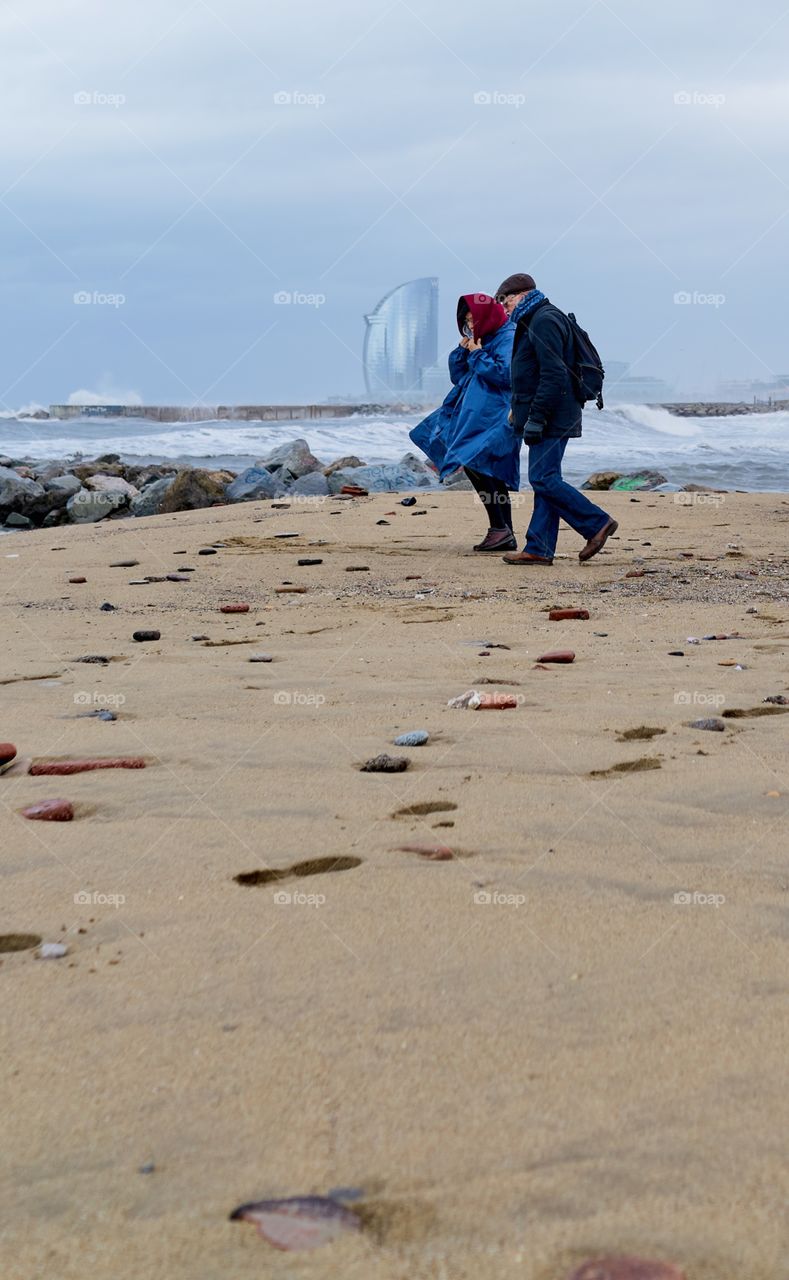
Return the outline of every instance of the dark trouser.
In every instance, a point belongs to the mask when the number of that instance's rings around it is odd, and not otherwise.
[[[465,466],[464,471],[485,507],[491,529],[496,530],[512,529],[512,514],[508,488],[502,482],[495,478],[486,476]]]
[[[534,492],[534,509],[527,533],[525,550],[534,555],[551,559],[555,554],[560,518],[588,541],[607,524],[610,516],[562,478],[561,464],[568,441],[564,439],[544,439],[529,446],[528,471],[529,482]]]

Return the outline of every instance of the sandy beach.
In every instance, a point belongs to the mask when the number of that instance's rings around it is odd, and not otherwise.
[[[471,494],[424,492],[410,509],[393,493],[351,501],[259,502],[2,537],[2,740],[16,744],[19,763],[0,777],[4,817],[2,930],[68,944],[65,958],[41,961],[33,950],[0,955],[5,1109],[2,1272],[7,1279],[176,1280],[564,1280],[585,1258],[627,1252],[677,1263],[691,1280],[785,1280],[789,1183],[785,1158],[788,922],[786,723],[772,697],[789,694],[789,569],[785,557],[789,500],[777,494],[601,494],[621,527],[602,555],[580,567],[578,537],[563,528],[554,566],[522,570],[470,553],[484,525]],[[366,1230],[307,1253],[280,1253],[229,1214],[243,1201],[357,1188]],[[32,758],[144,756],[146,768],[32,778]],[[450,710],[446,702],[469,689],[517,695],[515,710]],[[56,796],[74,803],[74,822],[27,821],[18,810]],[[406,773],[362,773],[359,765],[384,751],[411,760]],[[285,878],[238,884],[235,876],[288,868],[313,863]],[[549,608],[586,607],[589,621],[548,621]],[[446,845],[455,856],[435,861],[401,848]],[[426,746],[395,748],[395,736],[425,728]],[[573,649],[572,665],[537,664],[541,654]],[[129,582],[187,569],[186,581]],[[531,495],[519,495],[518,532],[527,524]],[[139,628],[160,630],[160,641],[135,643]],[[723,732],[687,727],[720,716]],[[82,713],[103,708],[117,714],[112,723]],[[222,614],[221,606],[244,602],[249,613]]]

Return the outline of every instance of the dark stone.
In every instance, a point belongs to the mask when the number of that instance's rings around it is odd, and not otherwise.
[[[159,630],[138,630],[133,633],[133,640],[139,642],[148,642],[161,640],[161,634]]]
[[[360,771],[367,772],[382,772],[387,773],[402,772],[408,769],[410,762],[407,758],[401,757],[390,757],[387,753],[383,753],[378,756],[370,759],[360,766]]]

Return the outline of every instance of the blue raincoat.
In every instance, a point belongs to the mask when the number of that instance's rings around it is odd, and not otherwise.
[[[449,375],[453,385],[441,407],[434,411],[410,432],[410,438],[427,456],[437,469],[442,480],[465,465],[483,475],[497,478],[510,490],[519,490],[521,438],[508,422],[511,389],[510,368],[515,327],[509,320],[483,340],[483,349],[471,352],[458,345],[449,355]]]

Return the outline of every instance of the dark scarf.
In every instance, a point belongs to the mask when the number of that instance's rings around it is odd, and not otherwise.
[[[539,303],[546,300],[546,295],[538,289],[534,289],[519,303],[510,315],[510,320],[516,324],[524,317],[530,313]]]

